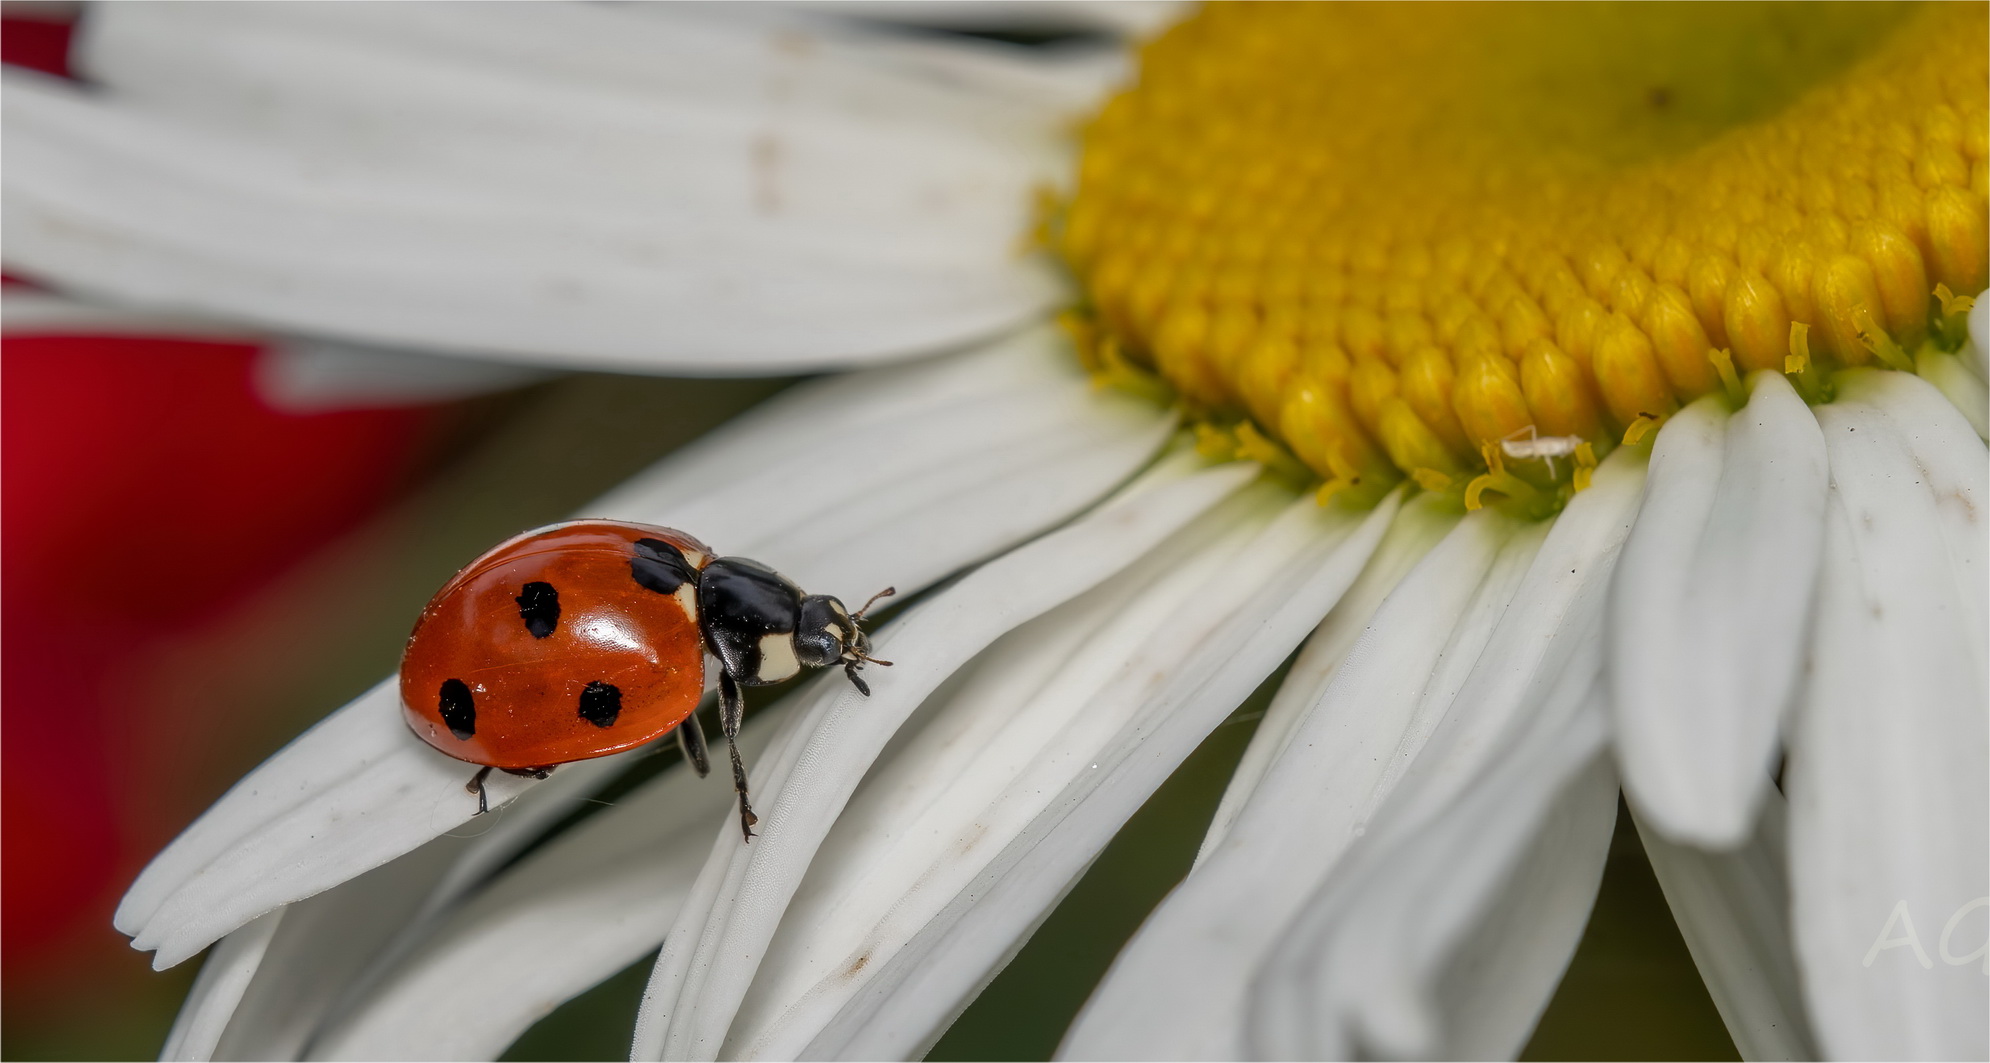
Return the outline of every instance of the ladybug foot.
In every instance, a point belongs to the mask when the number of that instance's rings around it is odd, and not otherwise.
[[[480,769],[466,785],[466,790],[476,796],[478,800],[478,811],[473,815],[480,816],[488,812],[487,795],[485,789],[485,781],[493,769],[489,766]]]
[[[740,812],[743,841],[749,842],[756,834],[751,828],[759,822],[757,815],[749,807],[742,796]]]
[[[473,815],[480,816],[489,811],[486,787],[486,781],[494,766],[485,766],[478,771],[466,785],[466,790],[478,797],[478,811]],[[553,766],[516,769],[512,768],[503,769],[508,774],[542,780],[548,777],[553,770]]]

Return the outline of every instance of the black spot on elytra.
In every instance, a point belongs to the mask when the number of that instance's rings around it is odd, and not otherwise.
[[[613,724],[618,717],[621,706],[621,693],[617,687],[601,681],[592,681],[584,688],[579,699],[578,716],[597,727],[605,728]]]
[[[537,581],[525,583],[521,594],[515,599],[528,631],[533,637],[543,639],[552,634],[556,628],[560,614],[560,605],[557,589],[549,583]]]
[[[674,594],[684,583],[696,581],[697,574],[677,547],[665,541],[652,538],[643,538],[634,543],[635,556],[631,559],[631,571],[636,582],[645,588],[665,595]]]
[[[460,740],[468,740],[475,735],[476,717],[474,701],[470,688],[461,680],[452,678],[441,683],[438,702],[439,713],[452,734]]]

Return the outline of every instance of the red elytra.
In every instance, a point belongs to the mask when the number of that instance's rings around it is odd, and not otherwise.
[[[694,587],[679,594],[659,593],[631,577],[638,541],[659,539],[676,547],[695,570],[714,557],[709,547],[681,531],[633,523],[590,519],[552,526],[505,541],[461,570],[440,590],[418,619],[402,660],[401,691],[406,718],[415,733],[444,754],[475,764],[523,772],[616,753],[649,742],[672,730],[696,709],[704,691],[705,645],[701,635]]]

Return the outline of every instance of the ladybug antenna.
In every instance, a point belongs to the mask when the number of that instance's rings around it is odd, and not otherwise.
[[[852,615],[852,619],[862,621],[872,606],[881,599],[895,595],[895,587],[888,587],[873,595],[859,610]]]
[[[892,662],[869,656],[869,639],[859,626],[843,647],[842,663],[848,678],[860,693],[867,697],[871,695],[871,689],[857,671],[866,663],[887,667],[892,666]],[[895,594],[895,587],[888,587],[874,595],[858,610],[851,614],[852,622],[861,625],[871,607],[880,600]]]

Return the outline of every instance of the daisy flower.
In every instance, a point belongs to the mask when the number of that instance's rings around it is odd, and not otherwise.
[[[626,754],[491,783],[496,826],[470,838],[463,769],[406,731],[392,680],[332,715],[247,777],[153,861],[116,919],[164,967],[214,946],[166,1051],[174,1057],[491,1057],[557,1003],[655,951],[634,1058],[917,1058],[1000,970],[1149,794],[1283,661],[1293,662],[1224,796],[1193,870],[1141,926],[1065,1037],[1074,1059],[1517,1055],[1564,972],[1594,900],[1621,789],[1706,985],[1745,1056],[1985,1057],[1990,871],[1985,502],[1986,91],[1985,6],[1217,5],[1186,13],[1128,57],[895,36],[781,9],[415,6],[111,7],[89,13],[80,59],[91,89],[9,77],[8,260],[81,295],[452,357],[688,374],[847,370],[792,390],[672,457],[585,512],[680,527],[850,601],[884,585],[927,592],[878,629],[872,698],[831,676],[805,683],[748,721],[760,838],[741,843],[725,787],[670,769],[565,832],[548,831],[631,763]]]

